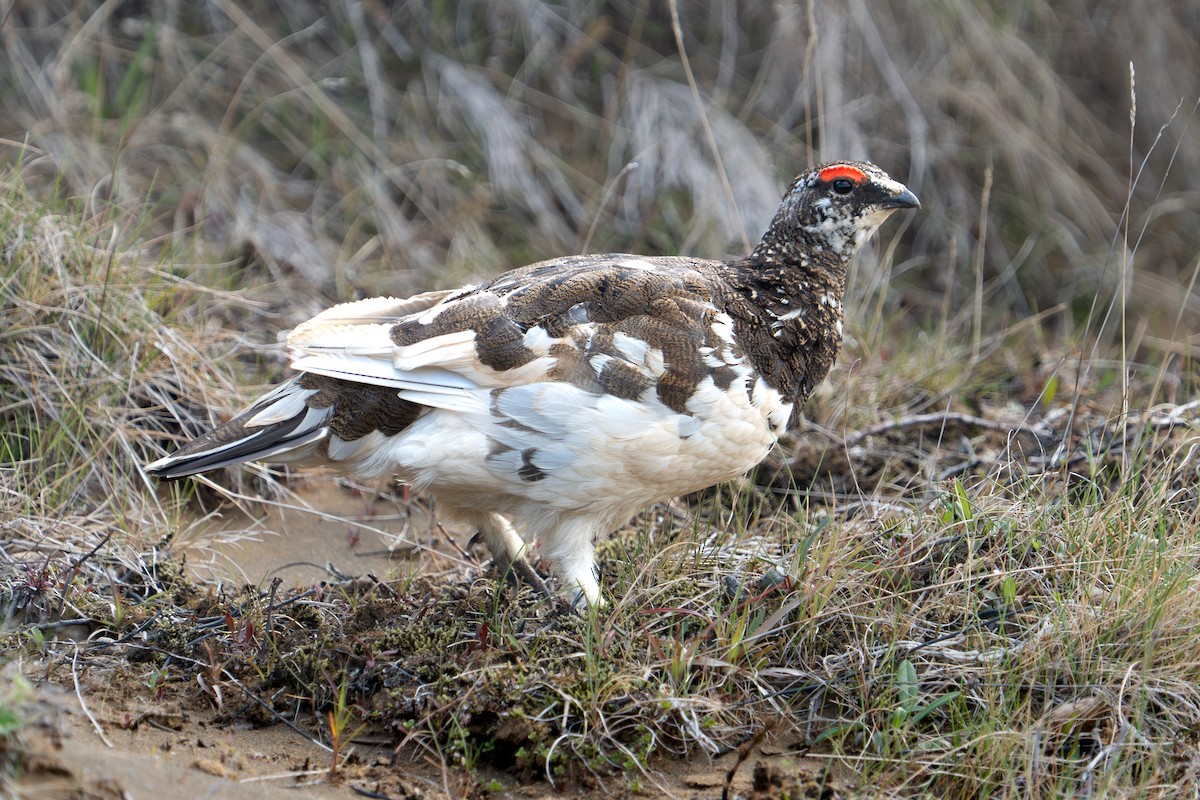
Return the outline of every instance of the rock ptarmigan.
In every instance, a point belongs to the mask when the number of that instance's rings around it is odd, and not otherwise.
[[[521,557],[526,541],[537,541],[575,601],[602,602],[594,565],[593,540],[650,504],[737,477],[761,461],[829,370],[842,344],[842,297],[848,260],[894,210],[920,207],[913,193],[871,163],[839,162],[820,166],[795,178],[767,231],[750,256],[733,261],[612,254],[569,256],[518,268],[483,284],[400,299],[379,297],[335,306],[292,330],[287,341],[297,376],[265,395],[236,418],[146,467],[147,473],[169,480],[249,460],[324,465],[365,478],[393,475],[436,497],[439,509],[476,528],[496,560],[528,567]]]

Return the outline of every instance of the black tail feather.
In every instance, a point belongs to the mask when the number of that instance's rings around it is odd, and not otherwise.
[[[246,461],[273,460],[286,461],[285,455],[302,456],[304,448],[314,445],[328,434],[327,424],[332,408],[316,409],[290,398],[296,392],[312,392],[301,388],[295,379],[270,393],[233,419],[183,446],[171,455],[146,465],[145,470],[151,476],[166,480],[173,480]],[[297,411],[285,419],[265,425],[247,425],[252,419],[273,406],[284,403],[294,405]]]

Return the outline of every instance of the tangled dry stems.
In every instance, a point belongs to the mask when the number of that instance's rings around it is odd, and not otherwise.
[[[236,4],[213,0],[201,4],[170,2],[148,16],[133,7],[52,2],[14,9],[5,19],[3,60],[12,79],[0,120],[30,147],[21,158],[27,180],[64,180],[72,193],[145,213],[146,238],[156,241],[202,238],[218,253],[258,256],[277,276],[300,274],[304,290],[285,290],[279,306],[304,316],[320,303],[313,290],[338,298],[452,285],[550,254],[589,249],[734,253],[764,228],[786,179],[821,158],[869,156],[914,187],[928,211],[901,228],[903,261],[884,271],[870,258],[851,283],[867,307],[935,316],[942,307],[1023,315],[1059,304],[1082,307],[1123,280],[1112,256],[1114,233],[1126,229],[1142,255],[1129,290],[1142,308],[1172,307],[1193,266],[1199,225],[1188,177],[1200,169],[1200,148],[1189,134],[1200,54],[1196,14],[1167,1],[1121,10],[1080,0],[1069,7],[1039,1],[1014,9],[923,1],[884,9],[865,3],[720,8],[680,3],[681,34],[701,97],[690,92],[666,7],[616,3],[364,7],[338,2]],[[1130,60],[1137,66],[1137,126],[1130,132]]]

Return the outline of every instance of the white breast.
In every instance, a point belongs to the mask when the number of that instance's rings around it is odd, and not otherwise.
[[[567,384],[546,382],[501,390],[475,405],[479,414],[435,408],[398,435],[364,451],[358,470],[381,475],[396,472],[416,486],[431,490],[452,504],[472,507],[481,502],[502,513],[526,507],[530,501],[557,510],[611,513],[613,509],[627,509],[630,514],[642,506],[738,477],[762,460],[776,440],[776,418],[790,414],[773,391],[757,386],[753,402],[740,379],[727,390],[717,388],[709,378],[699,386],[688,404],[688,414],[675,413],[651,395],[634,400],[595,394]],[[522,468],[538,476],[534,481],[522,476]]]

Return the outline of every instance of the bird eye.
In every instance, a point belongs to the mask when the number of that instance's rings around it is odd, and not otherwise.
[[[837,178],[832,183],[832,187],[835,192],[842,195],[849,194],[853,188],[853,184],[848,178]]]

